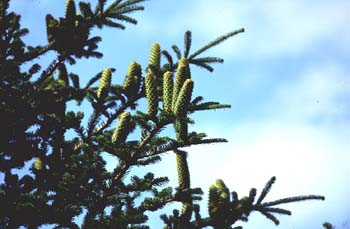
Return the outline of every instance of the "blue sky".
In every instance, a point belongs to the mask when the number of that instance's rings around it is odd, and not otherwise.
[[[146,11],[133,14],[139,21],[137,26],[129,25],[125,31],[107,29],[102,31],[103,41],[99,50],[105,54],[102,60],[84,60],[69,69],[87,79],[106,67],[115,67],[118,74],[124,74],[130,61],[135,60],[143,65],[147,64],[149,48],[153,42],[159,42],[162,48],[168,50],[175,43],[182,47],[184,31],[191,30],[193,37],[193,51],[224,33],[244,27],[247,31],[205,53],[225,58],[225,63],[216,65],[213,74],[197,68],[192,69],[196,95],[202,95],[209,101],[218,101],[231,104],[233,108],[217,111],[208,111],[193,116],[197,123],[190,129],[205,132],[211,137],[226,137],[230,143],[191,147],[189,151],[189,161],[193,187],[202,187],[204,191],[218,178],[222,178],[230,189],[236,191],[242,196],[248,194],[250,187],[261,189],[269,178],[275,174],[277,181],[267,198],[274,199],[303,194],[321,194],[326,196],[326,202],[313,201],[293,204],[286,207],[294,212],[291,217],[280,217],[281,221],[279,228],[320,228],[323,221],[330,221],[340,228],[350,228],[350,169],[349,165],[350,133],[350,31],[350,2],[346,0],[327,1],[323,0],[271,0],[267,1],[219,0],[215,1],[203,0],[152,0],[145,3]],[[58,17],[64,14],[64,1],[38,0],[12,1],[12,8],[22,14],[23,25],[32,31],[26,40],[33,45],[46,43],[45,13],[49,12]],[[160,164],[149,169],[169,176],[172,184],[177,185],[174,156],[169,152]],[[249,224],[241,223],[246,229],[261,228],[276,228],[272,223],[257,213],[252,213]],[[150,221],[154,228],[161,228],[155,216]],[[114,77],[114,82],[121,82],[123,78]],[[42,60],[50,59],[51,54],[47,54]],[[202,204],[205,213],[206,199]]]

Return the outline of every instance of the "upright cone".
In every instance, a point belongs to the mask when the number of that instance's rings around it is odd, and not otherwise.
[[[149,65],[152,66],[158,70],[160,69],[160,60],[161,52],[160,45],[158,43],[154,43],[151,48],[149,60]]]
[[[43,165],[42,160],[38,157],[37,157],[34,162],[33,167],[37,170],[42,170],[43,169]]]
[[[136,94],[139,89],[140,85],[142,71],[141,73],[141,66],[137,63],[134,61],[132,61],[129,65],[127,73],[125,77],[125,82],[124,80],[123,88],[127,96],[129,96],[129,97]]]
[[[111,69],[107,68],[102,72],[102,74],[98,88],[97,93],[97,97],[100,98],[105,95],[105,90],[109,88],[111,83],[111,76],[112,72]]]
[[[174,114],[178,116],[182,117],[186,116],[188,108],[189,103],[190,103],[193,90],[194,84],[193,80],[189,79],[187,79],[184,83],[180,91],[176,102],[174,108]]]
[[[151,116],[149,117],[154,117],[157,115],[158,105],[157,87],[156,82],[156,78],[152,70],[153,69],[148,69],[145,79],[145,85],[146,95],[148,114]]]
[[[188,62],[186,58],[183,58],[179,60],[179,61],[176,73],[175,81],[174,86],[172,104],[172,108],[174,111],[176,101],[179,93],[186,79],[192,78],[191,77],[190,71],[189,67]]]
[[[129,112],[123,112],[123,113],[119,115],[119,118],[117,126],[114,131],[112,137],[111,141],[112,143],[123,142],[125,141],[130,131],[131,127],[131,116]]]
[[[164,111],[168,112],[169,114],[172,110],[172,105],[173,87],[173,77],[172,73],[168,71],[168,72],[165,73],[163,77],[163,107]]]

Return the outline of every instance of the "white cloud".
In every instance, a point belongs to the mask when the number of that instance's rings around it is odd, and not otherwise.
[[[217,48],[215,52],[225,56],[230,55],[256,57],[276,55],[287,53],[292,54],[303,52],[313,48],[314,45],[319,45],[328,46],[332,48],[346,49],[349,51],[349,44],[350,30],[347,24],[350,20],[350,16],[349,11],[350,5],[349,1],[341,0],[329,2],[330,1],[305,1],[301,0],[267,1],[244,1],[240,0],[232,1],[225,0],[215,1],[198,0],[184,3],[187,7],[182,7],[178,10],[166,15],[166,20],[159,20],[159,14],[156,19],[149,16],[145,23],[154,29],[153,33],[168,35],[181,34],[187,29],[191,29],[194,33],[194,37],[199,37],[200,41],[209,41],[215,37],[238,28],[245,27],[246,33],[227,42]]]

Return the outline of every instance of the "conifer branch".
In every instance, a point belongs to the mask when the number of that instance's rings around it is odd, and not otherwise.
[[[58,67],[61,64],[65,61],[66,57],[63,55],[59,55],[56,59],[52,61],[50,65],[45,69],[37,80],[36,83],[40,85],[45,79],[54,73],[54,72]]]
[[[323,223],[323,225],[324,229],[335,229],[335,227],[330,223],[327,222]]]
[[[173,71],[175,67],[174,64],[172,56],[170,55],[168,51],[164,50],[162,50],[161,53],[167,60],[169,65],[169,69],[167,70],[172,71]]]
[[[191,112],[200,111],[218,109],[231,108],[231,105],[227,104],[221,104],[217,102],[205,102],[200,104],[194,105],[192,101],[192,103],[190,107],[189,105],[188,111]]]
[[[176,45],[172,45],[172,48],[176,55],[179,61],[182,57],[182,55],[180,50],[178,46]]]
[[[281,204],[296,202],[308,200],[325,200],[325,197],[317,195],[308,195],[304,196],[298,196],[286,198],[281,199],[274,201],[263,203],[262,206],[266,207]]]
[[[226,34],[222,36],[221,36],[213,41],[209,43],[193,53],[188,57],[189,60],[193,59],[200,54],[214,46],[215,46],[220,43],[231,37],[240,33],[244,32],[244,28],[237,30]]]
[[[203,68],[209,71],[209,72],[213,72],[214,70],[214,68],[209,65],[209,64],[194,60],[190,60],[190,63],[202,68]]]
[[[184,57],[186,58],[188,57],[191,46],[192,40],[192,36],[191,31],[186,31],[184,41]]]
[[[224,61],[224,59],[216,57],[201,57],[203,58],[189,59],[189,63],[223,63]]]
[[[94,14],[92,10],[91,9],[91,4],[88,2],[79,2],[79,9],[81,13],[84,17],[85,18],[92,19],[94,16]]]
[[[192,107],[194,105],[199,105],[197,104],[205,99],[201,96],[198,96],[192,100],[191,103]]]
[[[95,77],[90,78],[90,80],[89,80],[84,88],[84,90],[87,90],[90,86],[91,88],[91,85],[98,81],[101,77],[102,76],[102,72],[99,72],[99,73],[94,76]]]
[[[269,192],[273,184],[276,180],[276,178],[274,175],[267,183],[263,189],[256,203],[258,205],[260,205],[263,200]]]
[[[261,211],[261,215],[262,214],[275,223],[275,225],[279,225],[280,221],[272,214],[268,212],[265,211]]]
[[[128,14],[133,12],[140,11],[144,10],[144,7],[140,5],[137,4],[146,1],[144,0],[130,0],[124,1],[120,0],[116,0],[108,6],[106,10],[103,10],[103,6],[102,5],[97,7],[94,14],[103,19],[102,23],[100,25],[101,28],[103,24],[117,28],[124,29],[126,28],[123,24],[113,21],[114,20],[122,21],[125,22],[133,24],[137,24],[137,20],[133,18],[126,15],[124,14]]]
[[[270,208],[266,207],[265,209],[265,207],[261,208],[262,207],[257,207],[253,209],[256,210],[260,212],[266,212],[275,213],[289,215],[293,214],[291,212],[291,211],[280,208]]]

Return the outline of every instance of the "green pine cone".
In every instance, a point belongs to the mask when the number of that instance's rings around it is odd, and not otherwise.
[[[145,85],[146,95],[148,114],[151,116],[149,117],[154,117],[157,115],[158,105],[157,87],[156,84],[156,78],[152,70],[150,69],[149,68],[145,78]]]
[[[139,64],[134,61],[132,61],[129,65],[127,73],[125,77],[123,88],[127,96],[135,95],[136,93],[139,89],[140,85],[140,81],[142,72],[141,67]]]
[[[69,25],[74,26],[75,26],[76,7],[75,4],[74,0],[67,0],[66,2],[65,17]]]
[[[220,214],[222,217],[227,218],[230,213],[229,214],[230,202],[230,194],[229,190],[222,180],[221,179],[217,179],[215,184],[218,190],[219,198],[218,205],[219,203]]]
[[[124,112],[119,115],[119,118],[118,123],[113,133],[111,140],[112,143],[120,142],[124,142],[126,139],[130,131],[131,127],[131,117],[130,112]]]
[[[35,160],[33,165],[36,170],[42,170],[43,169],[43,165],[42,161],[38,156]]]
[[[98,88],[97,93],[97,97],[100,98],[104,95],[103,91],[108,88],[110,87],[111,81],[111,76],[112,72],[111,69],[107,68],[102,72],[102,74]]]
[[[190,177],[188,165],[187,160],[187,156],[185,152],[176,152],[177,170],[178,174],[178,178],[179,188],[181,189],[185,189],[190,188]]]
[[[217,179],[215,184],[218,189],[220,193],[220,200],[223,204],[227,204],[229,203],[230,195],[229,190],[225,184],[221,179]]]
[[[177,140],[181,141],[186,142],[188,135],[188,125],[185,120],[177,119],[175,121],[175,128],[176,136]]]
[[[169,112],[169,114],[172,110],[172,105],[173,87],[173,77],[172,73],[168,71],[168,72],[165,73],[163,77],[163,107],[164,111]]]
[[[141,65],[134,61],[133,61],[129,64],[127,72],[127,76],[134,76],[141,77],[142,72],[141,69]]]
[[[63,81],[66,87],[67,86],[69,85],[68,75],[67,70],[65,64],[60,64],[58,67],[58,79]]]
[[[189,79],[186,79],[180,91],[176,102],[173,110],[175,115],[182,117],[186,116],[188,108],[188,106],[191,100],[194,83],[193,80]]]
[[[160,45],[158,43],[154,43],[151,48],[150,52],[149,61],[149,65],[155,67],[156,69],[160,69],[160,60],[161,52]]]
[[[59,27],[59,23],[51,14],[47,14],[46,17],[46,21],[47,39],[49,43],[51,43],[55,41],[55,37],[58,29]]]
[[[217,217],[217,214],[219,210],[219,199],[218,190],[216,186],[215,185],[211,185],[209,189],[209,195],[208,210],[210,217],[214,218]]]
[[[186,58],[182,58],[181,60],[180,58],[178,65],[175,80],[173,93],[172,106],[172,107],[174,111],[175,104],[179,93],[186,79],[190,79],[191,77],[190,71],[187,59]]]

